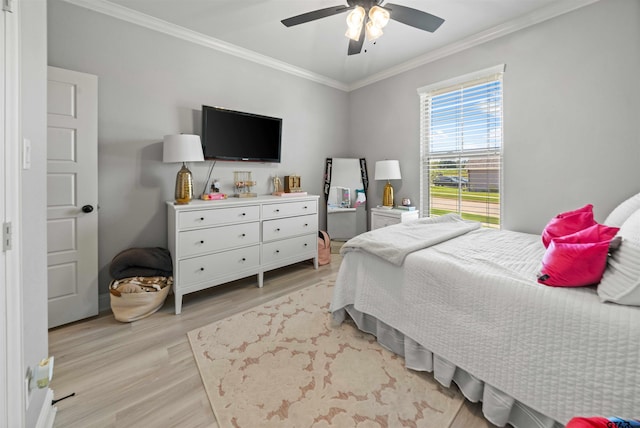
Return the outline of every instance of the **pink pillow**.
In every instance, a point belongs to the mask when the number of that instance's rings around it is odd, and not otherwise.
[[[542,237],[543,245],[547,248],[552,239],[555,238],[565,236],[574,233],[596,224],[593,214],[593,204],[588,204],[583,207],[576,210],[559,214],[550,220],[543,230]]]
[[[541,274],[538,278],[538,283],[554,286],[575,287],[596,284],[600,281],[606,267],[609,244],[620,228],[596,224],[592,226],[567,236],[552,239],[542,260]]]

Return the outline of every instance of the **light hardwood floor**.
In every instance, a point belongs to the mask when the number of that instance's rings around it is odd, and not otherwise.
[[[50,354],[55,356],[54,376],[51,385],[57,399],[72,393],[76,395],[56,403],[58,409],[54,427],[75,428],[88,428],[177,427],[184,428],[217,426],[186,336],[187,332],[325,279],[333,279],[338,270],[341,259],[339,255],[333,254],[331,263],[314,270],[309,261],[266,273],[262,290],[256,287],[256,278],[252,277],[185,296],[181,315],[174,315],[172,295],[168,298],[163,308],[152,316],[132,323],[119,323],[109,311],[91,319],[50,330],[49,335]],[[494,426],[483,419],[479,405],[466,402],[449,428],[486,428]]]

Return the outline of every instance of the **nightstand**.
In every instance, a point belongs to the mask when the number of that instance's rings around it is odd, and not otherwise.
[[[371,215],[370,224],[371,230],[417,219],[419,218],[419,211],[415,210],[391,209],[377,207],[370,209]]]

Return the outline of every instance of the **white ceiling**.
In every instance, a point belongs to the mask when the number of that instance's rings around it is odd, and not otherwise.
[[[474,45],[525,27],[596,1],[592,0],[388,0],[391,2],[425,11],[445,19],[444,24],[434,33],[425,32],[392,20],[384,29],[384,35],[374,44],[365,41],[362,54],[347,56],[348,39],[344,35],[346,28],[346,13],[287,28],[279,20],[303,13],[332,6],[347,5],[345,0],[66,0],[73,3],[201,43],[257,62],[261,62],[345,90],[350,90]]]

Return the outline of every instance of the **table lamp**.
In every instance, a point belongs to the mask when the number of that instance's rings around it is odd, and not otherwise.
[[[196,162],[204,160],[200,137],[197,135],[180,134],[176,135],[165,135],[163,145],[163,163],[182,162],[182,167],[176,176],[175,197],[175,202],[177,205],[188,204],[191,200],[193,196],[193,181],[191,171],[186,167],[186,162]]]
[[[394,201],[393,188],[391,185],[389,180],[401,179],[399,160],[385,160],[383,161],[377,161],[375,165],[375,180],[387,180],[387,183],[384,188],[383,197],[383,206],[388,207],[394,207]]]

